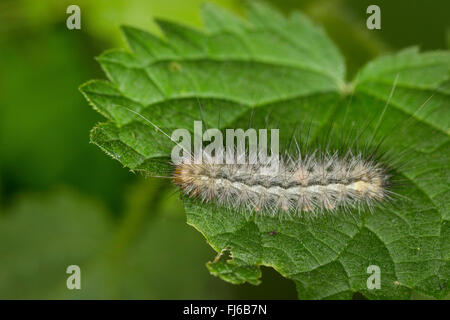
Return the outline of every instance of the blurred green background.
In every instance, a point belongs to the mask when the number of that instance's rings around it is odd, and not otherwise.
[[[216,255],[198,232],[186,224],[182,205],[173,187],[165,180],[143,178],[130,172],[89,142],[89,129],[103,118],[94,112],[78,91],[78,86],[89,79],[105,77],[95,59],[104,49],[126,46],[118,27],[123,24],[133,25],[160,34],[151,17],[162,17],[200,27],[200,8],[202,0],[69,0],[0,0],[0,298],[69,298],[196,299],[249,298],[296,299],[295,285],[268,268],[263,268],[263,283],[259,286],[246,285],[234,286],[209,275],[204,264]],[[325,28],[345,56],[350,78],[365,63],[379,55],[407,46],[418,45],[424,50],[447,49],[450,41],[449,21],[450,3],[446,0],[394,0],[376,1],[354,0],[271,0],[272,5],[286,13],[299,8]],[[370,31],[365,28],[366,9],[371,3],[381,6],[382,30]],[[81,266],[82,290],[66,289],[66,267],[72,264]],[[67,18],[66,9],[72,3],[81,7],[81,30],[67,30],[65,22]],[[245,17],[244,0],[221,0],[214,2]]]

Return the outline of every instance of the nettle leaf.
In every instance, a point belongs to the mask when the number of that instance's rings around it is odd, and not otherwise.
[[[166,21],[156,20],[165,34],[165,40],[131,27],[122,27],[131,51],[113,50],[103,53],[98,59],[110,81],[90,81],[82,86],[81,90],[88,100],[108,121],[97,125],[92,131],[91,138],[93,142],[128,168],[156,174],[167,173],[169,157],[173,143],[133,112],[138,113],[168,133],[177,128],[186,128],[192,131],[193,121],[202,119],[208,127],[245,128],[251,123],[254,128],[279,127],[282,141],[287,141],[297,125],[305,120],[312,122],[311,139],[319,139],[332,122],[339,129],[345,129],[346,123],[367,124],[367,119],[382,119],[377,131],[384,136],[395,135],[386,145],[395,151],[409,150],[408,156],[422,165],[401,167],[398,172],[413,186],[398,192],[412,200],[407,205],[355,217],[343,214],[331,219],[324,218],[283,220],[265,216],[241,214],[189,199],[184,199],[188,223],[197,229],[218,253],[229,252],[228,258],[219,256],[207,265],[211,273],[233,283],[260,283],[260,265],[272,267],[297,284],[299,298],[308,299],[336,298],[347,299],[357,292],[369,298],[408,298],[417,293],[443,299],[449,292],[450,267],[449,148],[450,95],[449,77],[450,55],[448,51],[423,53],[414,48],[380,58],[366,65],[350,83],[346,82],[344,59],[322,29],[314,25],[302,14],[296,12],[287,18],[264,5],[249,4],[247,21],[208,4],[203,7],[205,30],[201,31]],[[381,289],[368,290],[367,285],[367,269],[371,264],[381,268]],[[368,132],[375,129],[375,122],[368,125]],[[402,123],[407,123],[402,130],[394,131]]]

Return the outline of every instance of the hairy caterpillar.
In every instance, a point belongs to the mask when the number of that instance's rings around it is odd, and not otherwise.
[[[210,155],[204,155],[202,163],[186,163],[172,164],[171,179],[186,196],[205,202],[211,202],[228,209],[248,211],[273,216],[279,213],[284,216],[314,216],[320,213],[336,213],[342,210],[346,212],[367,210],[371,211],[378,206],[382,206],[396,198],[396,193],[392,190],[391,167],[387,156],[373,147],[361,148],[356,140],[361,137],[361,131],[353,137],[346,137],[352,142],[344,148],[329,148],[330,140],[326,146],[317,146],[311,149],[307,140],[304,146],[299,146],[295,137],[292,138],[296,147],[294,152],[286,152],[280,159],[279,167],[276,171],[267,163],[239,164],[239,158],[249,157],[248,148],[235,154],[235,164],[218,164]],[[148,119],[130,109],[130,111],[142,118],[177,144],[171,137]],[[336,139],[330,134],[328,140]]]
[[[389,177],[385,169],[372,160],[366,160],[362,154],[340,157],[336,154],[331,155],[327,154],[322,155],[315,153],[294,158],[289,156],[283,158],[278,171],[271,171],[269,166],[264,164],[217,164],[206,161],[201,164],[179,164],[175,169],[173,176],[174,182],[189,196],[198,198],[204,201],[215,201],[220,205],[237,209],[266,212],[273,214],[279,211],[290,212],[306,212],[333,211],[340,208],[351,209],[366,206],[370,208],[377,202],[384,201],[389,197],[387,188]]]
[[[372,132],[368,132],[369,127],[359,126],[360,132],[353,132],[347,137],[331,134],[332,127],[325,144],[310,147],[309,134],[305,145],[299,146],[294,135],[290,142],[295,141],[296,148],[293,152],[285,149],[285,155],[281,157],[278,169],[274,170],[268,163],[262,162],[254,164],[246,163],[240,165],[239,158],[256,157],[248,152],[248,148],[234,153],[234,164],[218,164],[215,158],[205,154],[201,163],[172,163],[170,177],[184,195],[201,201],[214,203],[222,207],[238,211],[243,210],[261,214],[288,216],[315,216],[320,213],[327,213],[372,211],[377,207],[382,207],[400,198],[407,198],[395,192],[392,187],[399,184],[399,179],[394,180],[392,172],[404,165],[405,149],[402,154],[396,150],[393,154],[379,150],[384,138],[374,145],[374,139],[385,114],[396,85],[395,80],[390,95]],[[158,126],[136,111],[126,108],[131,112],[137,115],[178,145],[178,143]],[[418,113],[432,97],[431,95],[415,112],[406,123]],[[396,129],[407,128],[397,124]],[[195,156],[188,151],[192,161]],[[369,137],[362,138],[365,133]],[[354,122],[350,132],[354,129]]]

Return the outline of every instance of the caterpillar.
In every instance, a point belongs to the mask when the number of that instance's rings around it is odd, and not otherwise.
[[[215,158],[205,153],[200,164],[193,161],[172,164],[171,179],[184,196],[206,203],[214,203],[221,207],[238,211],[242,210],[260,214],[287,216],[316,216],[321,213],[336,214],[340,212],[367,211],[373,212],[375,208],[384,206],[403,196],[395,192],[392,187],[400,182],[393,179],[392,171],[400,168],[399,164],[404,160],[398,151],[392,156],[379,150],[381,143],[373,144],[375,135],[389,104],[389,98],[373,131],[365,141],[366,145],[362,146],[362,133],[368,133],[366,128],[346,138],[352,143],[344,143],[343,134],[339,137],[329,134],[327,144],[311,147],[308,142],[301,148],[294,137],[296,148],[294,152],[286,152],[280,158],[279,167],[275,171],[270,164],[265,162],[255,163],[251,161],[241,164],[239,159],[252,157],[247,148],[236,153],[236,148],[233,163],[217,163]],[[158,126],[134,110],[126,108],[137,115],[178,145],[176,141]],[[421,111],[428,100],[415,112]],[[194,156],[188,151],[192,161]],[[391,94],[395,87],[395,82]]]
[[[277,215],[289,217],[307,215],[312,217],[322,213],[336,214],[341,211],[348,212],[370,210],[393,201],[397,194],[390,188],[393,184],[391,173],[392,169],[388,164],[387,155],[379,152],[372,147],[366,148],[349,147],[333,150],[329,147],[318,147],[310,149],[307,142],[304,148],[299,146],[294,136],[296,152],[286,152],[281,158],[275,171],[269,161],[261,162],[249,161],[241,163],[242,158],[259,158],[255,154],[250,154],[247,148],[238,152],[234,149],[232,163],[218,163],[211,155],[203,153],[201,162],[197,163],[189,150],[190,161],[172,164],[171,180],[178,186],[183,195],[207,203],[214,203],[221,207],[238,211],[242,210],[260,214]],[[148,122],[177,144],[172,138],[149,120],[144,118]]]
[[[294,158],[290,156],[283,157],[280,163],[279,170],[271,172],[269,164],[219,164],[206,160],[203,164],[183,163],[176,166],[173,175],[173,181],[181,188],[182,192],[191,197],[195,197],[205,202],[215,201],[222,206],[258,212],[266,212],[272,215],[280,211],[297,213],[306,212],[336,211],[341,208],[346,209],[358,208],[362,206],[372,208],[377,202],[386,201],[389,196],[389,176],[386,170],[372,160],[366,160],[361,153],[356,155],[350,154],[345,157],[339,157],[336,153],[332,155],[326,154],[321,155],[316,152],[312,154]]]

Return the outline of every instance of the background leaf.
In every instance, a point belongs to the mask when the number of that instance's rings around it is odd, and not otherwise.
[[[133,195],[129,200],[128,216],[122,223],[112,223],[106,208],[94,200],[67,189],[60,189],[44,194],[25,194],[16,199],[0,219],[0,255],[2,259],[0,266],[0,299],[167,299],[172,298],[187,299],[193,296],[220,299],[230,298],[232,293],[225,285],[196,266],[212,254],[208,247],[197,245],[202,242],[198,234],[186,228],[182,217],[170,216],[165,213],[168,208],[161,204],[160,215],[148,215],[148,204],[156,210],[156,204],[151,200],[152,194],[157,194],[163,186],[157,181],[139,185],[133,188]],[[66,286],[66,267],[74,264],[81,268],[81,290],[68,290]],[[14,237],[11,233],[24,235],[28,237]],[[211,286],[219,290],[204,290]],[[172,269],[168,274],[166,268]]]

